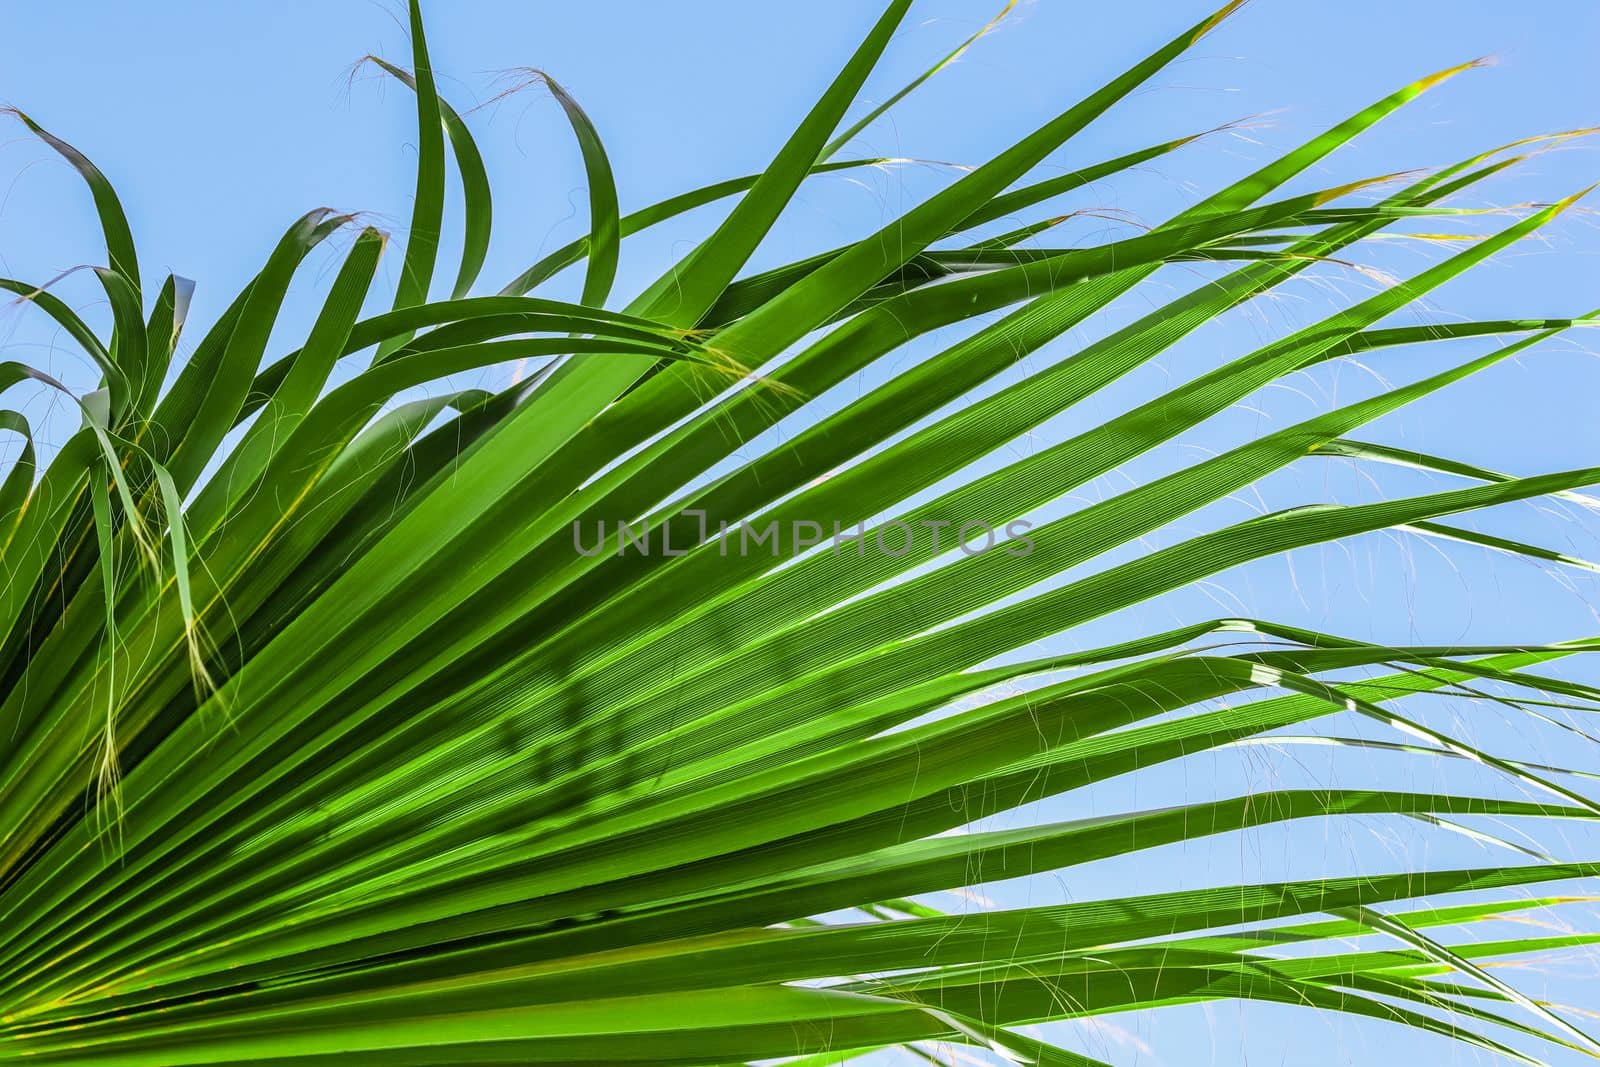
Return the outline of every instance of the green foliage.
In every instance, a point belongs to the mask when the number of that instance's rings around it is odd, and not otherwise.
[[[173,362],[190,286],[168,277],[147,314],[131,233],[110,183],[81,153],[22,118],[84,177],[105,232],[112,334],[105,343],[64,302],[24,281],[0,281],[62,326],[104,372],[77,432],[40,471],[26,419],[0,411],[25,448],[0,485],[0,724],[0,1058],[52,1063],[698,1064],[792,1057],[820,1063],[910,1042],[972,1043],[1027,1063],[1093,1063],[1017,1030],[1026,1023],[1233,997],[1387,1019],[1499,1050],[1506,1033],[1594,1051],[1572,1022],[1484,968],[1483,960],[1586,942],[1584,935],[1444,943],[1428,931],[1563,902],[1517,897],[1520,888],[1600,873],[1543,857],[1510,868],[1417,869],[945,916],[920,896],[1274,823],[1388,814],[1446,830],[1459,818],[1590,820],[1600,809],[1562,770],[1505,759],[1430,728],[1403,708],[1421,694],[1496,692],[1507,706],[1591,708],[1600,691],[1535,672],[1596,642],[1518,648],[1380,647],[1257,620],[1221,619],[1081,653],[986,667],[1029,644],[1255,559],[1366,532],[1404,527],[1561,565],[1593,566],[1551,550],[1456,528],[1442,517],[1600,482],[1600,468],[1518,477],[1351,439],[1361,427],[1590,318],[1383,327],[1383,320],[1553,220],[1572,200],[1538,209],[1414,276],[1029,457],[990,467],[930,499],[922,492],[1150,361],[1198,328],[1403,220],[1455,212],[1449,198],[1520,160],[1513,145],[1389,187],[1376,203],[1351,202],[1370,182],[1274,199],[1285,184],[1455,70],[1407,86],[1144,235],[1096,247],[1021,248],[1060,221],[1054,213],[995,239],[973,231],[1193,142],[1184,138],[1030,185],[1029,172],[1233,12],[1238,0],[926,201],[858,242],[756,275],[746,265],[808,176],[883,162],[833,158],[858,131],[956,56],[948,56],[862,121],[843,122],[911,2],[895,0],[767,169],[622,215],[599,133],[571,95],[540,73],[570,122],[589,178],[590,235],[539,261],[495,296],[471,296],[491,234],[490,185],[466,120],[439,97],[414,0],[412,71],[378,61],[415,93],[420,129],[415,211],[392,310],[363,318],[386,238],[360,230],[302,347],[269,362],[269,340],[291,281],[312,249],[354,223],[322,209],[301,217],[179,370]],[[1369,789],[1290,790],[1070,821],[950,834],[988,815],[1330,715],[1350,711],[1409,734],[1404,743],[1323,736],[1322,742],[1481,762],[1535,799]],[[950,555],[954,523],[1003,528],[1298,370],[1380,349],[1479,336],[1491,347],[1471,361],[1274,432],[1032,529],[1031,550]],[[1109,566],[1075,569],[1315,453],[1437,470],[1462,485],[1415,497],[1269,513]],[[1232,271],[979,401],[950,406],[1174,262],[1232,261]],[[725,222],[621,312],[605,310],[624,238],[690,209],[734,197]],[[725,465],[743,443],[916,337],[997,311],[1006,313],[767,450]],[[793,562],[726,550],[715,521],[860,523],[897,551],[822,547]],[[446,199],[447,150],[463,180],[466,240],[450,298],[432,302]],[[447,375],[536,357],[547,368],[501,392],[426,390]],[[527,295],[558,272],[582,263],[581,304]],[[31,367],[0,363],[0,388],[66,388]],[[620,519],[677,551],[624,551]],[[338,362],[372,351],[369,364],[329,387]],[[611,531],[601,553],[574,550],[600,522]]]

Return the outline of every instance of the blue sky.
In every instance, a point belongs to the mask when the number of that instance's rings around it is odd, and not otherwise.
[[[402,230],[412,183],[414,110],[409,92],[355,61],[369,51],[406,63],[403,19],[394,0],[171,0],[155,6],[58,2],[11,11],[0,44],[0,95],[91,155],[121,189],[151,286],[169,269],[198,282],[191,324],[206,325],[257,268],[285,226],[312,206],[364,211],[382,227]],[[1298,181],[1295,191],[1450,161],[1519,137],[1600,123],[1600,5],[1588,0],[1350,0],[1336,5],[1261,0],[1056,155],[1045,172],[1088,163],[1159,140],[1250,117],[1249,126],[1087,191],[1073,203],[1154,223],[1409,80],[1480,55],[1498,59],[1422,99]],[[461,109],[492,100],[507,69],[537,65],[561,80],[597,122],[616,170],[624,210],[763,165],[878,13],[860,0],[788,3],[458,0],[426,7],[441,89]],[[1084,647],[1213,615],[1247,613],[1389,642],[1546,640],[1600,633],[1594,576],[1550,576],[1521,562],[1384,535],[1258,564],[1055,639],[1049,647]],[[1193,0],[1125,0],[1117,5],[1025,0],[1003,27],[857,142],[861,153],[969,164],[987,159],[1209,9]],[[1375,426],[1366,435],[1520,474],[1586,465],[1600,457],[1600,372],[1590,334],[1555,342]],[[1484,1054],[1374,1024],[1331,1022],[1286,1008],[1188,1008],[1055,1032],[1060,1040],[1126,1063],[1175,1064],[1387,1062],[1412,1053],[1447,1063],[1492,1063]],[[996,888],[1000,901],[1085,899],[1148,883],[1155,869],[1173,886],[1421,863],[1518,861],[1517,855],[1451,839],[1418,845],[1418,829],[1376,823],[1309,834],[1260,831],[1107,868]],[[545,252],[586,231],[581,167],[569,132],[546,94],[528,91],[487,105],[471,116],[496,186],[496,236],[483,277],[495,288]],[[1577,211],[1534,241],[1441,291],[1402,321],[1576,314],[1600,306],[1595,216]],[[103,257],[93,217],[73,175],[16,124],[0,137],[0,272],[36,282]],[[1372,279],[1331,266],[1273,300],[1215,325],[983,466],[1047,445],[1372,290]],[[1052,515],[1318,410],[1483,352],[1480,342],[1303,374],[1066,501]],[[1218,754],[1054,805],[1051,819],[1164,803],[1196,792],[1375,779],[1401,765],[1303,750]],[[811,182],[757,261],[775,264],[871,231],[950,179],[951,169],[929,163]],[[1155,544],[1271,506],[1418,491],[1442,482],[1393,470],[1364,476],[1333,464],[1275,474],[1256,496],[1223,504],[1149,540]],[[879,99],[991,17],[999,0],[920,0],[866,94]],[[1473,207],[1553,200],[1600,180],[1600,154],[1581,144],[1542,156],[1462,201]],[[1594,518],[1530,505],[1475,519],[1480,527],[1594,557]],[[0,307],[0,342],[84,389],[93,376],[27,308]],[[702,211],[626,247],[619,292],[648,283],[716,218]],[[1210,274],[1175,269],[1028,361],[1034,370]],[[1432,719],[1535,759],[1566,743],[1464,704]],[[302,272],[281,336],[300,332],[337,259],[330,249]],[[1393,242],[1364,250],[1363,261],[1404,276],[1439,258],[1439,248]],[[1572,960],[1518,979],[1600,1008],[1575,982],[1594,968]],[[833,408],[955,334],[895,355],[819,402]],[[1098,241],[1133,231],[1103,216],[1073,222],[1052,243]],[[104,318],[88,278],[72,276],[57,291]],[[1476,780],[1424,765],[1416,789]],[[41,396],[25,408],[39,419],[51,402]]]

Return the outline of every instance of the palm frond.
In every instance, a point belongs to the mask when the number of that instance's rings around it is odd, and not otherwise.
[[[1442,520],[1545,496],[1592,507],[1600,466],[1521,476],[1352,437],[1365,427],[1598,318],[1575,308],[1430,327],[1390,323],[1399,312],[1556,221],[1582,194],[1527,209],[1422,271],[1096,423],[1080,407],[1198,331],[1414,218],[1472,215],[1451,199],[1517,164],[1533,138],[1442,167],[1290,193],[1290,182],[1469,63],[1410,83],[1145,233],[1091,245],[1040,247],[1074,211],[1054,201],[1201,139],[1187,134],[1046,180],[1030,173],[1243,5],[1236,0],[871,235],[757,272],[751,259],[808,179],[897,161],[835,158],[851,139],[972,46],[993,22],[853,124],[844,123],[912,3],[894,0],[766,169],[623,213],[599,131],[574,96],[540,73],[573,128],[589,184],[589,234],[543,257],[493,295],[475,295],[494,220],[487,172],[469,119],[441,98],[414,0],[411,68],[373,60],[414,92],[419,126],[416,193],[395,294],[374,291],[387,235],[323,208],[302,215],[185,360],[177,355],[193,284],[169,276],[148,308],[129,224],[107,178],[83,153],[18,113],[85,181],[104,234],[111,335],[104,339],[46,285],[0,278],[83,347],[103,381],[77,400],[84,425],[43,463],[23,413],[0,411],[23,447],[0,483],[0,724],[0,1058],[48,1063],[697,1064],[787,1059],[797,1065],[946,1042],[1042,1065],[1100,1062],[1019,1027],[1109,1013],[1228,999],[1294,1005],[1404,1025],[1533,1063],[1524,1044],[1593,1051],[1571,1014],[1526,994],[1494,962],[1593,944],[1593,932],[1461,939],[1441,930],[1593,903],[1553,885],[1600,876],[1600,859],[1558,860],[1541,842],[1600,816],[1583,766],[1540,763],[1430,725],[1409,706],[1450,694],[1547,724],[1600,710],[1600,688],[1540,671],[1600,650],[1600,641],[1387,647],[1261,619],[1218,617],[1078,652],[1038,655],[1037,644],[1261,558],[1378,531],[1404,531],[1574,569],[1597,569],[1577,555]],[[1517,865],[1335,872],[1310,880],[1162,889],[1102,900],[943,912],[929,896],[1263,828],[1366,818],[1520,853]],[[1084,816],[1070,794],[1200,753],[1316,742],[1350,752],[1480,766],[1503,790],[1346,786],[1257,790]],[[1301,370],[1442,342],[1482,345],[1477,354],[1063,512],[1068,497]],[[1466,482],[1352,505],[1312,501],[1139,551],[1140,542],[1295,464],[1324,457],[1405,466]],[[619,311],[607,310],[625,240],[695,208],[737,198],[719,226]],[[313,324],[294,351],[272,351],[286,297],[313,249],[355,231]],[[449,142],[463,191],[464,243],[448,298],[434,299]],[[1075,340],[1105,308],[1157,278],[1190,285],[1162,306],[1084,344]],[[927,353],[843,403],[829,391],[920,341]],[[1080,429],[1019,459],[1004,447],[1071,409]],[[537,372],[494,388],[446,388],[446,377],[525,361]],[[0,391],[68,387],[15,360],[0,365]],[[529,294],[578,266],[585,272],[577,302]],[[1075,817],[985,822],[1052,797]],[[1304,734],[1340,715],[1380,735]]]

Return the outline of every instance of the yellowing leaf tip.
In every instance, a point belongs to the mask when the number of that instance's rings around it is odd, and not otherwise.
[[[1326,190],[1317,196],[1314,203],[1319,207],[1356,191],[1416,175],[1417,170],[1397,172],[1360,180]]]
[[[1208,34],[1224,21],[1245,5],[1250,0],[1230,0],[1232,1],[1219,10],[1196,31],[1192,39],[1196,41]]]
[[[1415,83],[1415,89],[1419,92],[1425,92],[1450,79],[1464,72],[1491,65],[1491,61],[1486,57],[1482,57],[1436,72],[1421,79]]]
[[[1585,198],[1597,188],[1600,188],[1600,182],[1597,182],[1560,201],[1554,206],[1554,210],[1559,211],[1564,210],[1581,200]]]

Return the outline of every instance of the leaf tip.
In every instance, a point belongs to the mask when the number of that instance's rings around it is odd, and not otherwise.
[[[1191,41],[1197,41],[1211,32],[1247,4],[1251,0],[1232,0],[1216,12],[1195,31]]]
[[[1416,176],[1419,172],[1415,170],[1408,170],[1367,178],[1325,190],[1316,196],[1314,203],[1319,207],[1359,190]]]
[[[1470,70],[1480,69],[1494,64],[1490,57],[1479,57],[1463,63],[1438,71],[1423,78],[1415,83],[1415,88],[1418,93],[1425,92],[1460,74]]]
[[[1562,211],[1582,200],[1589,196],[1596,188],[1600,188],[1600,182],[1592,184],[1585,188],[1558,202],[1554,207],[1557,212]]]

